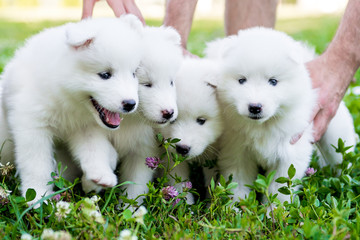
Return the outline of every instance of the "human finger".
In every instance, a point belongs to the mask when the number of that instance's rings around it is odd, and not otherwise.
[[[304,132],[297,134],[293,136],[290,140],[290,144],[292,144],[292,145],[296,143],[297,143],[298,140],[302,137],[303,133]]]
[[[121,0],[106,0],[108,4],[113,11],[116,17],[120,17],[122,15],[126,13],[126,12],[123,1]]]
[[[184,48],[182,48],[183,56],[186,57],[195,58],[199,58],[199,56],[198,56],[194,54],[193,54],[186,49]]]
[[[93,13],[94,6],[97,0],[83,0],[83,4],[82,13],[81,19],[83,19],[91,17]]]
[[[311,117],[310,117],[309,121],[309,125],[313,122],[315,118],[318,114],[321,109],[320,105],[318,104],[316,104],[312,111]],[[302,137],[303,133],[304,132],[299,133],[293,136],[292,137],[290,140],[290,144],[292,144],[292,145],[296,143],[297,143],[298,140]]]
[[[329,123],[329,119],[331,119],[331,118],[328,113],[324,110],[320,110],[319,112],[314,119],[313,124],[313,138],[314,142],[318,142],[324,134],[326,131],[327,127]]]
[[[124,5],[126,13],[129,13],[134,15],[138,17],[139,19],[143,24],[144,25],[146,25],[145,21],[141,13],[141,12],[135,3],[136,2],[130,1],[128,2]]]

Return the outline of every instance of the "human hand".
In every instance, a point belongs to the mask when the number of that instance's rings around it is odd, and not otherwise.
[[[145,21],[140,11],[136,5],[134,0],[106,0],[109,6],[110,6],[114,13],[116,17],[118,17],[124,14],[132,14],[138,17],[143,24],[145,25]],[[83,0],[83,10],[81,19],[87,18],[92,16],[95,3],[100,0]]]
[[[182,47],[183,56],[186,57],[195,58],[199,58],[199,56],[198,56],[194,54],[193,54],[186,49],[187,48]]]
[[[312,87],[317,90],[317,104],[314,108],[310,121],[313,125],[313,134],[314,142],[319,141],[326,131],[331,120],[335,115],[340,103],[342,100],[350,83],[353,78],[353,71],[345,64],[337,59],[338,55],[325,53],[306,64],[312,80]],[[301,133],[295,136],[291,140],[291,144],[295,144],[301,137]]]

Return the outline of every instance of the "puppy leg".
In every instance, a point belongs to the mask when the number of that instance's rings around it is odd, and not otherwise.
[[[190,176],[190,171],[189,166],[187,161],[184,161],[175,167],[171,173],[172,177],[173,176],[181,177],[182,181],[189,180]],[[192,193],[188,193],[186,196],[186,200],[187,204],[194,204],[195,202],[194,197]],[[169,179],[170,179],[169,183],[170,185],[174,185],[178,191],[181,191],[183,186],[182,185],[181,183],[177,184],[176,185],[175,184],[175,180],[174,179],[170,177]]]
[[[25,196],[27,189],[32,188],[36,191],[36,198],[28,204],[30,205],[34,203],[44,195],[48,195],[52,193],[52,185],[48,185],[48,182],[52,180],[51,176],[51,172],[55,170],[55,161],[53,157],[52,136],[50,132],[43,128],[20,128],[15,126],[13,129],[13,136],[15,144],[16,156],[16,166],[20,176],[22,193]],[[25,125],[17,125],[21,127]]]
[[[147,193],[148,191],[147,183],[152,180],[153,175],[155,170],[151,170],[147,165],[146,167],[145,161],[146,157],[155,155],[150,153],[153,151],[151,149],[145,150],[147,149],[138,149],[138,151],[133,151],[126,155],[121,161],[119,172],[120,176],[119,175],[120,182],[130,181],[136,184],[130,184],[123,187],[127,189],[128,198],[133,199],[137,198],[139,195]],[[142,204],[144,197],[142,196],[138,198],[138,203]]]
[[[336,153],[334,148],[331,146],[333,145],[337,147],[338,143],[338,139],[340,138],[344,141],[346,146],[354,146],[349,150],[353,152],[357,140],[357,136],[355,132],[354,125],[352,117],[349,112],[344,103],[342,102],[339,107],[336,114],[330,123],[324,135],[321,139],[316,145],[319,151],[321,160],[322,160],[321,165],[322,167],[328,165],[333,166],[342,162],[342,156],[340,153]]]
[[[275,180],[280,177],[288,177],[288,169],[292,163],[296,170],[295,177],[294,175],[293,179],[300,179],[305,176],[305,172],[309,165],[311,159],[312,147],[309,142],[302,142],[296,144],[303,144],[303,146],[297,146],[297,149],[292,149],[296,151],[288,152],[285,157],[279,160],[277,167],[271,168],[268,169],[267,174],[276,169],[276,173],[273,181],[269,187],[269,192],[274,194],[278,192],[278,198],[281,202],[290,201],[290,195],[281,194],[278,190],[280,187],[285,186],[284,184],[276,183]]]
[[[87,130],[76,132],[69,141],[70,147],[73,155],[78,162],[83,172],[82,183],[84,192],[94,191],[92,190],[98,191],[105,187],[114,187],[117,183],[117,177],[114,173],[117,161],[117,153],[107,138],[106,134],[100,130],[93,129],[89,130]]]
[[[238,149],[232,147],[232,151],[227,151],[227,148],[224,148],[220,154],[218,162],[220,173],[222,175],[227,179],[231,175],[233,175],[233,182],[238,182],[238,187],[233,190],[234,194],[234,201],[236,201],[240,198],[244,198],[249,195],[250,189],[244,185],[252,185],[254,180],[255,180],[258,173],[257,163],[251,159],[250,154],[243,150],[238,147]],[[235,154],[234,149],[238,150]]]

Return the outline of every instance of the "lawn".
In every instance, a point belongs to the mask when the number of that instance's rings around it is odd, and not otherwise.
[[[183,193],[170,200],[164,200],[163,187],[167,179],[166,175],[149,184],[149,192],[146,196],[146,210],[142,207],[135,215],[118,201],[120,197],[125,203],[135,203],[126,198],[118,186],[98,194],[82,192],[80,181],[68,182],[60,176],[55,176],[53,181],[57,188],[57,192],[47,199],[47,203],[36,209],[27,206],[26,202],[34,198],[34,191],[28,191],[25,198],[21,196],[19,189],[19,180],[15,175],[15,170],[8,166],[0,166],[0,239],[137,239],[201,239],[359,239],[360,233],[360,165],[357,146],[356,153],[346,151],[346,147],[340,140],[336,150],[344,155],[344,162],[335,169],[325,168],[319,169],[315,155],[310,166],[317,171],[301,179],[293,179],[295,169],[290,168],[282,191],[289,193],[294,201],[280,205],[267,217],[268,205],[259,203],[260,195],[265,194],[271,202],[278,203],[276,196],[269,195],[267,189],[272,180],[271,175],[266,177],[259,175],[253,186],[254,190],[248,198],[237,201],[233,204],[231,198],[231,190],[235,184],[229,179],[220,178],[219,183],[210,185],[211,199],[204,199],[201,195],[195,205],[186,205]],[[278,21],[276,28],[288,33],[296,39],[305,41],[314,46],[318,54],[325,50],[335,32],[340,19],[339,16],[323,16],[314,18],[283,20]],[[6,64],[12,57],[17,47],[21,46],[26,38],[46,27],[59,25],[65,22],[38,22],[34,23],[12,22],[0,19],[0,74]],[[188,45],[190,51],[201,56],[206,42],[224,35],[222,22],[214,20],[201,20],[194,23]],[[357,133],[360,134],[359,97],[349,92],[344,99],[354,118]],[[194,178],[192,189],[186,184],[186,191],[191,191],[195,194],[205,192]],[[165,152],[176,141],[158,138]],[[147,24],[159,26],[161,22],[157,20],[150,20]],[[186,164],[180,156],[178,164]],[[296,185],[302,185],[299,191],[294,189]],[[7,193],[4,189],[9,189],[12,193]],[[166,170],[171,175],[171,168]],[[357,74],[357,85],[360,80]],[[196,171],[199,166],[193,166]],[[166,155],[162,159],[167,161]],[[340,175],[334,174],[341,171]]]

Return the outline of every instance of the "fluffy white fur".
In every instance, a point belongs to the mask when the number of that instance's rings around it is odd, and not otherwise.
[[[194,160],[215,159],[217,155],[217,151],[213,145],[221,134],[223,127],[221,113],[216,95],[217,62],[212,60],[187,58],[184,61],[176,77],[177,95],[177,103],[179,110],[179,115],[176,121],[168,126],[160,130],[165,138],[177,138],[181,140],[176,145],[176,153],[186,156],[188,160],[192,161]],[[189,178],[189,171],[188,166],[185,162],[174,168],[174,172],[184,180]],[[205,169],[206,184],[210,181],[213,172],[209,169]],[[193,196],[187,195],[187,203],[193,203]]]
[[[21,179],[21,187],[24,194],[28,188],[34,188],[37,193],[35,201],[43,195],[52,193],[52,186],[46,184],[51,180],[50,172],[54,171],[55,164],[53,150],[54,142],[59,140],[67,143],[85,175],[99,184],[104,186],[113,185],[118,181],[113,172],[116,166],[117,154],[107,137],[108,130],[117,128],[121,120],[120,115],[134,111],[138,104],[138,81],[134,73],[139,64],[142,57],[142,47],[141,38],[143,27],[139,20],[134,16],[129,15],[116,19],[101,19],[87,20],[76,23],[71,23],[46,30],[29,39],[24,47],[18,50],[14,58],[6,67],[2,76],[3,92],[3,106],[7,121],[15,146],[15,163]],[[101,106],[102,118],[90,99],[92,96]]]
[[[128,198],[136,198],[138,195],[146,193],[147,189],[146,184],[153,178],[153,170],[149,169],[145,164],[145,158],[150,156],[156,156],[158,152],[158,144],[155,138],[155,133],[153,127],[162,127],[175,120],[178,115],[178,110],[176,102],[175,75],[181,65],[182,57],[182,52],[180,46],[180,35],[173,29],[169,27],[145,27],[143,35],[144,55],[138,68],[136,74],[139,80],[139,97],[140,101],[138,110],[133,114],[127,115],[121,123],[121,127],[118,131],[111,132],[109,136],[118,154],[120,162],[119,171],[119,182],[131,181],[136,184],[126,185]],[[83,178],[83,188],[87,191],[96,189],[97,186]],[[141,202],[142,198],[138,200]]]
[[[222,62],[221,71],[221,81],[218,86],[218,94],[224,114],[225,122],[225,130],[220,140],[221,148],[218,164],[221,174],[225,176],[233,175],[233,180],[240,184],[234,192],[234,199],[248,195],[249,189],[244,185],[253,183],[258,173],[258,165],[266,169],[266,173],[276,170],[275,179],[281,176],[287,176],[287,170],[292,163],[296,169],[295,178],[302,178],[309,164],[313,150],[312,141],[312,127],[308,123],[313,107],[316,103],[316,93],[311,86],[311,80],[304,64],[315,56],[313,51],[301,43],[294,40],[285,34],[274,30],[262,28],[253,28],[247,30],[239,31],[238,35],[228,38],[223,41],[219,40],[209,45],[207,53],[212,58],[220,58]],[[344,105],[341,105],[337,114],[320,144],[329,152],[337,164],[341,161],[328,143],[337,144],[337,138],[341,137],[350,145],[355,144],[355,136],[352,119]],[[291,137],[303,132],[301,139],[294,145],[290,144]],[[278,193],[279,184],[273,182],[268,190],[272,193]],[[288,200],[288,197],[279,193],[278,198],[282,201]]]

